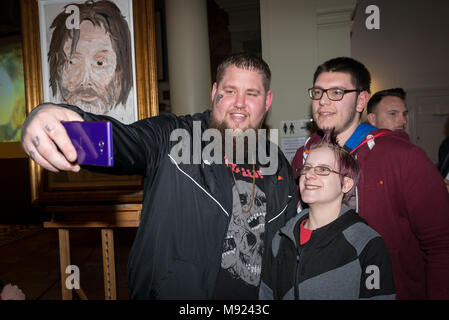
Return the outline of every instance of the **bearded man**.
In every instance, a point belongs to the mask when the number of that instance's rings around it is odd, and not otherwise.
[[[288,162],[278,147],[272,148],[269,141],[260,147],[275,151],[270,156],[276,164],[275,170],[266,170],[266,163],[260,160],[258,152],[250,157],[254,161],[241,163],[229,161],[229,155],[214,153],[215,162],[204,158],[199,164],[192,160],[198,156],[196,148],[188,148],[188,161],[182,163],[175,160],[171,151],[178,143],[170,138],[172,132],[182,130],[194,138],[195,128],[200,128],[203,137],[211,129],[214,133],[230,130],[238,136],[243,132],[259,129],[267,112],[272,104],[273,94],[270,90],[271,73],[267,64],[259,57],[249,54],[235,54],[225,59],[218,68],[217,80],[212,89],[212,111],[180,117],[170,114],[144,119],[127,126],[109,117],[91,114],[73,106],[61,105],[40,105],[30,114],[24,125],[22,140],[22,145],[26,153],[41,166],[52,171],[64,170],[78,172],[79,166],[72,163],[76,158],[76,153],[60,121],[88,121],[109,120],[113,123],[114,157],[114,167],[105,170],[109,173],[124,174],[141,174],[145,177],[143,207],[140,225],[129,258],[129,287],[133,299],[258,299],[260,278],[269,256],[271,241],[274,235],[296,211],[297,196],[293,173]],[[192,144],[199,144],[201,153],[209,144],[203,139]]]
[[[112,1],[85,2],[87,3],[65,5],[65,9],[76,6],[79,13],[79,28],[67,28],[67,20],[71,21],[71,11],[63,10],[53,21],[49,29],[53,29],[48,56],[50,75],[50,88],[55,101],[75,105],[88,112],[113,116],[120,120],[125,120],[119,116],[125,114],[125,110],[120,111],[126,107],[128,97],[133,83],[132,76],[131,36],[128,25],[118,7]],[[129,115],[131,110],[126,110]]]

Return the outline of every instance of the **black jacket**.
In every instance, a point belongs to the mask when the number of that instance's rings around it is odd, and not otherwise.
[[[165,115],[144,119],[127,126],[111,118],[85,113],[78,108],[70,107],[88,121],[109,120],[113,122],[114,156],[114,166],[108,173],[145,174],[143,206],[140,225],[130,255],[128,265],[128,281],[132,299],[210,299],[213,295],[221,260],[223,245],[232,213],[232,176],[229,168],[222,164],[177,164],[170,155],[171,148],[179,142],[170,140],[170,135],[174,129],[184,129],[194,135],[193,121],[201,121],[201,132],[208,128],[210,112],[179,117],[172,115]],[[270,244],[273,236],[296,212],[297,195],[292,169],[280,150],[276,147],[279,166],[275,175],[264,175],[263,179],[267,201],[267,209],[264,239],[264,244]],[[265,249],[261,277],[265,264],[269,250]],[[202,148],[207,144],[203,141]]]
[[[308,209],[304,209],[300,214],[290,220],[278,233],[273,239],[272,248],[272,254],[260,287],[260,299],[342,300],[365,299],[395,299],[395,292],[390,260],[386,245],[380,235],[367,225],[365,221],[354,211],[343,205],[339,217],[329,224],[313,231],[310,240],[303,245],[299,244],[300,225],[303,220],[309,218]]]

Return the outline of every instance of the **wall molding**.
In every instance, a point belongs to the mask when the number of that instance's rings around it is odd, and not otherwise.
[[[318,9],[316,13],[317,21],[317,26],[319,30],[328,29],[332,29],[334,28],[345,27],[352,24],[352,17],[354,9],[354,6],[348,6],[350,5],[346,6],[329,8],[324,8]]]

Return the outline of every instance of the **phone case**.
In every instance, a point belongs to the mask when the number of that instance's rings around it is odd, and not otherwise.
[[[113,144],[112,125],[110,121],[88,122],[81,122],[77,121],[67,122],[62,121],[61,123],[65,128],[77,152],[77,164],[85,165],[104,166],[109,167],[113,166]]]

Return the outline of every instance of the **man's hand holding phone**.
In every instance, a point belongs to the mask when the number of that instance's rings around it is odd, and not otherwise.
[[[51,104],[42,104],[34,109],[27,118],[22,128],[22,134],[21,143],[24,150],[34,161],[44,168],[52,172],[67,171],[79,172],[80,166],[74,163],[77,158],[77,153],[61,121],[83,121],[82,117],[77,113],[71,110]]]

